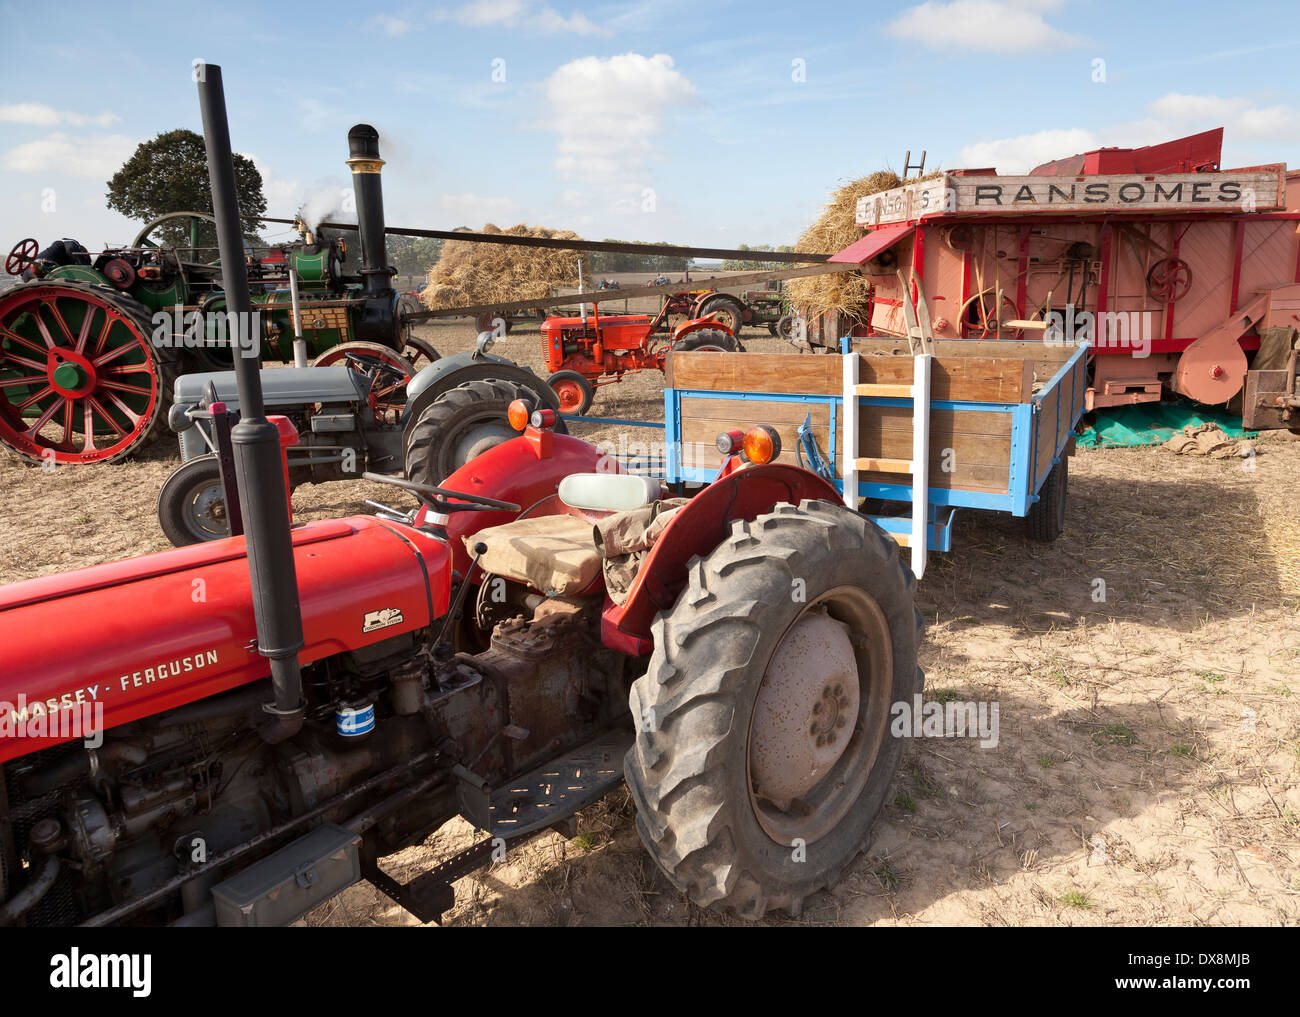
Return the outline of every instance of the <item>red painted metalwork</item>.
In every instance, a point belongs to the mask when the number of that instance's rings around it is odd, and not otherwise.
[[[97,703],[103,705],[103,726],[114,727],[269,676],[268,661],[257,653],[253,603],[243,537],[233,537],[27,581],[0,588],[0,628],[4,633],[0,671],[0,724],[26,705],[28,718]],[[305,664],[425,627],[448,610],[447,547],[428,535],[410,527],[359,516],[307,524],[293,530],[292,537],[305,643],[299,658]],[[0,762],[71,739],[64,736],[0,738]],[[388,624],[366,633],[366,614],[379,611]],[[68,639],[69,625],[76,626],[76,639]]]
[[[733,520],[755,518],[780,502],[798,503],[805,498],[840,502],[840,496],[830,484],[809,471],[781,463],[764,466],[751,466],[724,476],[697,494],[670,522],[641,567],[627,599],[621,607],[608,603],[602,619],[602,639],[606,645],[624,652],[649,652],[650,625],[658,611],[670,609],[686,582],[687,564],[694,555],[706,555],[727,537]],[[646,646],[643,651],[631,647]]]
[[[902,240],[914,231],[914,225],[900,225],[883,227],[871,231],[845,249],[831,256],[828,260],[832,263],[855,264],[864,264],[884,251]]]

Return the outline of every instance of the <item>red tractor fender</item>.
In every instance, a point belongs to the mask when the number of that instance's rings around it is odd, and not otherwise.
[[[689,563],[696,556],[707,556],[730,535],[732,522],[739,519],[752,520],[783,501],[798,505],[803,499],[818,499],[840,503],[842,498],[832,485],[817,475],[793,465],[771,464],[763,466],[750,466],[721,477],[698,494],[674,516],[642,564],[628,597],[621,607],[608,601],[602,619],[602,641],[610,648],[633,655],[647,655],[653,647],[649,630],[657,613],[671,608],[686,585]]]
[[[679,325],[673,332],[672,340],[674,344],[691,333],[706,329],[720,331],[730,336],[734,335],[732,331],[717,320],[711,317],[694,318]]]

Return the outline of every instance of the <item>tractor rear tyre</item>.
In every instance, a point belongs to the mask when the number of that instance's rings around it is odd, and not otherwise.
[[[739,335],[744,324],[744,306],[733,297],[723,296],[706,299],[700,306],[699,316],[711,315],[735,335]]]
[[[723,331],[714,329],[703,329],[689,334],[671,348],[677,352],[703,351],[720,352],[745,352],[739,340]]]
[[[507,410],[511,402],[520,398],[534,409],[542,407],[538,393],[520,383],[498,379],[486,379],[467,382],[439,394],[407,428],[405,440],[405,477],[414,482],[436,486],[471,459],[500,443],[518,436],[507,420]],[[562,421],[556,421],[554,432],[567,433]]]
[[[174,546],[180,547],[230,536],[225,496],[216,454],[209,454],[189,460],[173,472],[164,483],[159,494],[157,508],[159,522],[164,533]]]
[[[568,414],[585,415],[594,400],[594,389],[589,379],[578,372],[570,370],[563,370],[551,374],[547,379],[547,383],[556,393],[559,400],[561,413]]]
[[[1059,461],[1050,471],[1039,493],[1039,500],[1031,505],[1025,519],[1027,536],[1034,541],[1053,542],[1064,532],[1068,487],[1068,456],[1062,455]]]
[[[787,341],[791,341],[793,337],[794,315],[791,313],[787,313],[780,318],[774,325],[772,334]]]
[[[798,507],[784,502],[753,521],[735,520],[729,537],[705,558],[692,559],[686,590],[652,625],[654,648],[646,674],[634,682],[629,697],[638,735],[625,760],[625,776],[637,809],[637,833],[670,880],[694,902],[756,918],[777,907],[798,914],[806,897],[835,882],[864,845],[899,765],[903,741],[891,733],[891,704],[912,701],[924,682],[916,663],[922,622],[913,602],[914,580],[895,543],[866,518],[841,505],[805,499]]]

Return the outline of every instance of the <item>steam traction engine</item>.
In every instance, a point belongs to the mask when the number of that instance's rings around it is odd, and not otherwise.
[[[871,334],[905,335],[903,302],[926,302],[936,339],[1037,339],[1056,344],[1093,344],[1088,408],[1159,400],[1168,390],[1207,404],[1226,404],[1246,387],[1248,366],[1281,368],[1290,359],[1300,327],[1300,174],[1280,164],[1220,170],[1221,129],[1158,145],[1136,149],[1101,149],[1037,167],[1025,176],[999,176],[991,169],[956,170],[859,200],[856,220],[868,231],[861,240],[830,260],[862,264],[874,283]]]
[[[228,370],[235,354],[228,332],[212,214],[177,211],[146,225],[129,245],[92,254],[74,240],[59,240],[40,250],[35,239],[20,241],[9,253],[4,268],[24,281],[0,295],[0,442],[27,459],[65,464],[118,461],[147,444],[163,432],[175,377],[189,372]],[[344,271],[349,248],[341,238],[320,238],[299,221],[300,240],[256,253],[244,248],[254,310],[260,312],[259,355],[265,359],[352,367],[375,373],[381,366],[405,379],[415,374],[417,358],[438,359],[437,350],[410,334],[380,248],[377,262],[364,262],[358,275]]]

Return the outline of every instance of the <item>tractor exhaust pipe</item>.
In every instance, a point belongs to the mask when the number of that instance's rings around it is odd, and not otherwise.
[[[259,335],[254,332],[221,67],[202,63],[197,67],[198,91],[228,314],[228,334],[239,343],[233,357],[241,414],[231,433],[238,487],[241,493],[246,545],[254,604],[258,652],[269,660],[275,700],[262,708],[271,716],[261,732],[263,739],[273,744],[295,735],[305,721],[298,653],[304,643],[280,443],[277,428],[266,419],[260,377]]]
[[[348,132],[349,152],[348,165],[352,171],[362,258],[361,276],[367,296],[378,297],[392,292],[391,280],[394,273],[387,263],[381,173],[384,162],[379,153],[379,133],[372,125],[358,123]]]

